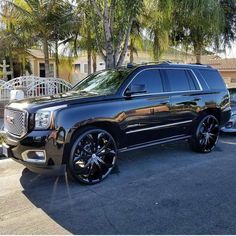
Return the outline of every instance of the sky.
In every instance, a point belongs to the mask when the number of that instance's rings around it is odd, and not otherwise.
[[[231,48],[226,48],[226,53],[219,53],[218,55],[223,58],[236,58],[236,42],[234,43],[233,43]]]

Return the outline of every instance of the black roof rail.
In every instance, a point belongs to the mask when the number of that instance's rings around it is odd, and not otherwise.
[[[141,63],[129,63],[127,64],[127,68],[132,68],[136,66],[151,65],[166,64],[168,65],[176,63],[177,64],[187,64],[185,63],[181,60],[160,60],[158,61],[143,62]],[[208,65],[193,63],[189,63],[192,65],[206,66]]]
[[[212,68],[212,66],[207,64],[197,63],[190,63],[190,65],[200,66],[205,67]]]

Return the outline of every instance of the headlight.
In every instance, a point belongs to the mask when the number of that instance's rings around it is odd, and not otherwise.
[[[45,129],[49,128],[51,120],[51,111],[38,111],[35,116],[35,128],[38,129]]]

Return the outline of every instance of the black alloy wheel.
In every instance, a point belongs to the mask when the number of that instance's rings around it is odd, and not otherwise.
[[[219,125],[219,123],[216,117],[212,115],[207,115],[202,118],[197,127],[196,132],[194,136],[190,141],[190,145],[192,149],[198,152],[206,153],[211,152],[214,148],[218,140],[220,130]]]
[[[114,167],[116,161],[117,155],[117,149],[116,144],[112,136],[107,132],[105,130],[93,128],[90,128],[86,131],[81,133],[75,141],[72,147],[68,166],[69,172],[74,178],[83,183],[88,184],[94,184],[99,182],[105,179]]]

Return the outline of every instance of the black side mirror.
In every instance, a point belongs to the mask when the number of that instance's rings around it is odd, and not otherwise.
[[[146,93],[147,92],[144,84],[134,84],[130,86],[126,89],[125,94],[126,96],[130,96],[134,94]]]

